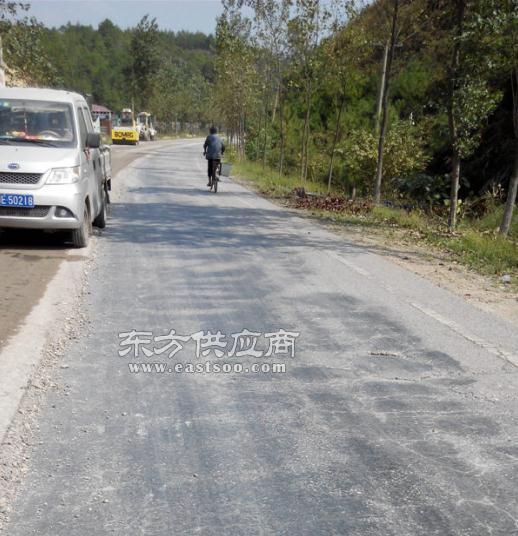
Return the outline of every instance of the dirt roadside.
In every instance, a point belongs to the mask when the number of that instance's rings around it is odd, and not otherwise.
[[[372,251],[416,274],[430,280],[440,287],[444,288],[467,301],[477,308],[496,315],[505,320],[518,326],[518,293],[508,284],[504,284],[500,277],[483,275],[472,270],[453,259],[451,255],[446,252],[428,245],[414,241],[403,232],[393,231],[390,234],[348,226],[325,223],[329,228],[340,235],[364,245]]]
[[[2,289],[0,297],[0,349],[17,331],[21,324],[33,307],[42,297],[49,283],[57,272],[62,262],[72,262],[84,260],[84,256],[79,249],[76,253],[62,243],[63,235],[32,231],[10,230],[6,232],[0,231],[0,282]],[[114,176],[136,159],[148,153],[150,149],[157,147],[159,143],[151,145],[143,144],[137,147],[123,146],[114,147],[112,151],[112,167]]]

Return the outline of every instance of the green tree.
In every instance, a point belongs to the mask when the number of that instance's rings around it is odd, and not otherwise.
[[[155,18],[151,19],[146,14],[140,21],[132,33],[130,51],[132,59],[131,72],[132,99],[137,107],[141,109],[147,108],[154,89],[151,80],[158,70],[160,65],[159,41],[158,26]]]
[[[461,162],[471,156],[479,145],[482,127],[501,97],[500,93],[491,88],[486,71],[480,57],[482,50],[478,41],[470,38],[470,34],[467,30],[476,18],[477,14],[475,2],[471,0],[455,0],[451,2],[445,0],[438,2],[431,20],[435,31],[434,52],[449,65],[444,73],[444,96],[448,119],[449,142],[451,155],[451,180],[448,225],[451,232],[455,229],[457,220],[461,166]]]
[[[254,52],[250,44],[250,21],[240,13],[244,2],[240,0],[223,0],[224,13],[218,18],[216,34],[216,46],[217,54],[216,67],[217,77],[216,81],[218,109],[226,126],[232,142],[239,156],[244,158],[247,121],[256,108],[257,88],[258,81],[253,62]]]
[[[388,119],[388,101],[390,84],[392,73],[392,68],[397,40],[399,17],[399,0],[393,0],[392,20],[386,67],[386,71],[383,81],[381,91],[381,116],[378,145],[377,163],[376,170],[374,192],[374,203],[379,205],[381,196],[381,188],[383,173],[384,148]]]
[[[19,2],[0,0],[0,44],[4,47],[5,57],[8,67],[12,74],[28,83],[37,84],[50,84],[57,81],[56,73],[42,44],[43,26],[34,18],[27,15],[30,5]]]
[[[398,182],[419,172],[424,168],[429,160],[429,156],[426,151],[422,131],[407,121],[396,121],[387,133],[384,149],[384,180],[389,183],[398,179]],[[348,173],[353,186],[365,186],[371,184],[372,177],[376,170],[378,158],[378,139],[369,127],[352,132],[343,145],[343,151]]]
[[[279,119],[280,146],[279,173],[283,174],[284,150],[284,119],[283,115],[284,101],[284,82],[283,78],[287,49],[287,32],[291,0],[247,0],[246,4],[254,10],[254,25],[253,44],[257,49],[256,62],[258,66],[258,71],[263,80],[262,89],[262,105],[259,131],[263,132],[262,149],[263,169],[266,165],[267,159],[268,137],[278,114]]]
[[[319,0],[295,0],[295,15],[289,22],[289,42],[293,64],[299,73],[298,80],[291,81],[295,85],[300,85],[303,95],[303,107],[304,119],[301,139],[300,162],[300,172],[301,182],[306,182],[307,178],[309,161],[309,146],[311,137],[310,126],[312,99],[320,73],[321,63],[320,51],[318,46],[321,38],[325,32],[327,23],[329,19],[329,12],[324,8]]]
[[[506,201],[500,229],[500,234],[508,235],[512,220],[518,192],[518,5],[516,0],[478,0],[477,5],[477,17],[469,29],[471,39],[476,40],[484,51],[489,69],[498,76],[509,81],[512,95],[512,118],[514,138],[514,161],[508,187]]]
[[[95,102],[104,105],[117,112],[123,108],[132,106],[133,68],[132,46],[136,29],[123,30],[106,19],[100,23],[97,29],[82,25],[67,25],[57,29],[41,28],[41,47],[46,53],[43,57],[52,58],[53,71],[59,73],[59,77],[47,83],[53,86],[74,90],[84,94],[92,94]],[[185,95],[189,92],[198,96],[201,90],[208,92],[207,86],[214,82],[214,64],[213,39],[209,36],[202,37],[198,34],[180,33],[157,31],[157,49],[160,67],[146,79],[150,99],[146,102],[135,102],[135,106],[148,108],[161,121],[172,122],[175,114],[187,121],[198,121],[200,109],[194,110],[193,98],[188,99]],[[186,112],[180,108],[182,102],[192,108]],[[28,47],[22,47],[21,52],[27,53]]]
[[[328,74],[326,78],[328,82],[328,86],[333,95],[336,119],[330,152],[327,179],[329,192],[331,189],[336,151],[340,136],[342,119],[346,105],[347,95],[350,90],[350,85],[358,83],[357,71],[356,67],[362,59],[366,48],[365,32],[359,31],[359,27],[355,22],[358,16],[357,6],[355,0],[350,0],[339,6],[339,11],[334,13],[334,19],[331,27],[334,35],[323,43],[324,59]]]

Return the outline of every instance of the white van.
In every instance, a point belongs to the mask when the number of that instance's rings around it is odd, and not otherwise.
[[[75,247],[83,247],[87,245],[92,225],[104,228],[106,224],[108,193],[111,177],[111,165],[109,148],[101,148],[100,135],[95,132],[87,102],[81,95],[73,92],[31,88],[0,88],[0,227],[44,229],[51,230],[70,230],[71,240]]]

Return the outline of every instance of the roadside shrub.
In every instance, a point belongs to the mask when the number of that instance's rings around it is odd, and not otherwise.
[[[405,178],[423,170],[429,161],[429,157],[426,152],[420,129],[409,122],[397,121],[391,126],[386,139],[384,157],[384,190],[395,190],[394,182],[397,178],[398,184]],[[357,182],[362,183],[370,188],[375,175],[377,162],[378,138],[370,130],[363,129],[352,132],[341,148],[344,158],[348,175],[357,178]]]
[[[435,176],[424,173],[418,173],[412,176],[404,178],[396,178],[394,181],[394,186],[398,194],[402,197],[414,200],[422,206],[430,207],[435,204],[442,204],[449,198],[450,178],[449,174]]]
[[[225,160],[231,163],[233,163],[237,161],[237,151],[233,145],[232,145],[228,139],[227,139],[225,143],[226,151],[225,149],[224,158]]]

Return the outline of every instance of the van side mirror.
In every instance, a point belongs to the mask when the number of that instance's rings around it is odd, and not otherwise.
[[[96,149],[100,147],[101,143],[101,138],[100,134],[96,133],[88,133],[87,135],[86,142],[86,146],[87,148]]]

